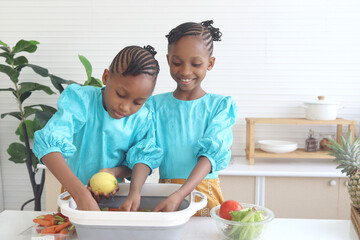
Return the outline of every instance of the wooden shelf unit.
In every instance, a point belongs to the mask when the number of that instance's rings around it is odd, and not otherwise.
[[[259,149],[255,149],[255,124],[276,124],[299,125],[307,124],[310,125],[337,125],[336,141],[340,143],[343,132],[343,125],[348,125],[348,131],[354,132],[356,121],[338,118],[335,120],[310,120],[303,118],[246,118],[246,159],[249,160],[250,165],[254,165],[256,157],[265,158],[297,158],[332,159],[333,157],[328,155],[325,151],[307,152],[303,149],[297,149],[296,151],[288,153],[271,153],[263,151]]]

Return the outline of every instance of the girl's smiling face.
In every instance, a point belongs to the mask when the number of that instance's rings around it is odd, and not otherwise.
[[[210,56],[210,54],[200,36],[186,36],[179,39],[176,43],[169,45],[168,50],[167,59],[170,69],[170,73],[172,77],[177,83],[177,88],[174,92],[174,95],[181,96],[187,95],[186,100],[196,99],[204,95],[204,92],[201,87],[201,82],[205,77],[207,71],[213,69],[215,58]]]
[[[109,70],[105,69],[102,79],[103,83],[106,87],[103,96],[103,105],[104,107],[112,118],[119,119],[129,116],[137,112],[143,105],[150,96],[153,91],[155,83],[154,77],[147,74],[141,74],[136,76],[128,75],[124,76],[120,73],[110,73]]]

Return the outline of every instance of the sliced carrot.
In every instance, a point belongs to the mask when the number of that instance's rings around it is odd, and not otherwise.
[[[47,220],[51,220],[55,219],[55,216],[51,214],[46,214],[48,215],[44,215],[44,219]]]
[[[56,229],[57,225],[52,225],[54,226],[45,227],[47,228],[42,229],[41,233],[44,234],[54,234],[56,233]]]
[[[60,234],[68,234],[68,232],[69,232],[67,228],[62,229],[59,233]]]
[[[55,219],[50,220],[38,219],[33,219],[33,222],[37,223],[42,226],[51,226],[56,224],[56,223]]]
[[[63,223],[59,225],[56,225],[55,228],[55,232],[58,233],[59,232],[65,228],[71,225],[72,225],[70,221]]]

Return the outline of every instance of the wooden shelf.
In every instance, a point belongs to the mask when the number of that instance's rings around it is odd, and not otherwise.
[[[262,124],[294,124],[294,125],[298,124],[302,124],[323,125],[339,125],[337,124],[344,125],[349,125],[354,124],[357,122],[353,120],[347,120],[340,118],[338,118],[334,120],[311,120],[303,118],[246,118],[245,117],[246,121],[250,121],[251,123]]]
[[[260,149],[256,148],[254,153],[254,157],[265,158],[304,158],[323,159],[334,159],[334,157],[329,155],[328,154],[328,153],[324,151],[310,152],[306,152],[305,149],[298,149],[293,152],[285,153],[272,153],[266,152]]]
[[[340,139],[343,133],[343,125],[348,125],[348,131],[354,132],[356,121],[351,120],[347,120],[340,118],[333,120],[310,120],[303,118],[246,118],[246,158],[252,166],[255,162],[254,158],[301,158],[324,159],[334,159],[328,153],[323,151],[311,152],[307,152],[303,149],[298,149],[294,152],[277,154],[279,153],[270,153],[263,151],[259,149],[255,149],[255,124],[289,124],[298,125],[302,124],[323,125],[337,125],[337,129],[336,140],[340,143]]]

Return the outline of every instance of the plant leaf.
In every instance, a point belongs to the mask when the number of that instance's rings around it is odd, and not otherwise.
[[[16,66],[28,64],[28,61],[26,57],[22,56],[15,58],[14,61],[14,65]]]
[[[8,88],[6,89],[0,89],[0,91],[9,91],[14,92],[16,90],[12,88]]]
[[[85,68],[87,76],[88,81],[92,80],[91,79],[92,71],[92,66],[90,62],[83,56],[82,55],[78,55],[79,58],[81,62]]]
[[[5,113],[1,114],[1,118],[3,118],[8,115],[12,116],[16,118],[21,121],[21,117],[20,112],[8,112],[10,113]]]
[[[49,73],[47,69],[39,66],[38,65],[28,64],[25,66],[32,68],[34,72],[42,76],[43,77],[48,77],[49,75]]]
[[[19,71],[20,73],[22,69],[28,65],[25,64],[23,65],[19,65],[15,67],[15,70]]]
[[[34,108],[27,106],[28,107],[24,107],[24,115],[23,115],[25,119],[32,115],[33,113],[34,115],[37,111],[41,111],[40,109]]]
[[[31,92],[26,92],[20,96],[20,102],[22,103],[29,97],[31,97],[29,96],[33,93]]]
[[[1,52],[0,55],[0,57],[8,58],[13,55],[10,54],[12,53],[5,52]]]
[[[8,148],[7,151],[10,156],[9,160],[14,162],[15,163],[22,163],[26,162],[27,157],[26,148],[23,144],[19,143],[11,143]]]
[[[30,82],[24,82],[19,84],[21,87],[19,91],[20,96],[21,95],[27,92],[31,91],[40,90],[45,92],[49,95],[51,95],[55,93],[47,86],[41,84]]]
[[[92,77],[91,78],[91,79],[85,82],[84,85],[86,85],[98,87],[102,87],[102,83],[99,79]]]
[[[7,47],[1,46],[0,45],[0,49],[4,50],[5,52],[10,53],[11,51],[12,50]]]
[[[12,53],[14,54],[20,52],[24,51],[27,52],[31,53],[35,52],[37,48],[37,44],[39,44],[39,42],[31,40],[29,41],[23,40],[19,40],[21,41],[18,41],[13,49]]]
[[[2,72],[9,76],[9,77],[14,83],[18,83],[19,71],[16,70],[8,66],[1,64],[0,65],[0,72]]]
[[[34,132],[42,128],[41,124],[38,119],[35,118],[34,120],[25,120],[24,122],[26,126],[28,138],[31,139],[35,138],[34,137]],[[22,122],[21,122],[15,132],[15,134],[19,136],[20,140],[20,141],[24,142],[24,135],[22,126]]]
[[[64,89],[62,85],[56,80],[57,77],[51,74],[49,76],[51,81],[53,85],[59,92],[59,94],[60,92],[61,94]]]
[[[8,47],[8,45],[0,40],[0,45],[3,45],[4,47]]]
[[[61,93],[64,89],[65,88],[61,85],[64,84],[69,85],[74,83],[76,84],[78,83],[72,80],[66,80],[55,75],[50,74],[50,76],[49,74],[52,83],[55,88]]]
[[[12,65],[13,61],[14,63],[13,54],[11,53],[5,52],[1,52],[3,53],[0,53],[0,56],[6,58],[5,62],[9,64],[10,65]]]
[[[55,75],[50,74],[54,79],[55,81],[61,84],[65,84],[67,85],[74,84],[72,83],[79,84],[75,81],[71,80],[66,80],[62,78]]]
[[[35,113],[35,116],[39,121],[41,125],[41,126],[45,126],[46,124],[53,115],[53,113],[46,111],[39,111]]]
[[[33,105],[24,107],[24,118],[26,118],[33,114],[35,114],[40,111],[43,111],[48,112],[52,114],[55,114],[57,110],[57,109],[50,106],[39,104],[37,105]],[[40,107],[41,109],[41,110],[37,108],[34,107]]]
[[[30,120],[25,120],[24,122],[26,126],[27,130],[28,138],[31,139],[33,138],[33,133],[34,133],[32,129],[33,128],[32,125],[32,121]],[[16,135],[18,135],[21,142],[24,142],[24,136],[22,127],[22,123],[21,121],[15,132]]]
[[[57,112],[57,109],[51,106],[46,105],[42,104],[38,104],[34,105],[31,105],[24,108],[31,107],[40,107],[43,111],[47,111],[53,113],[53,114]]]

